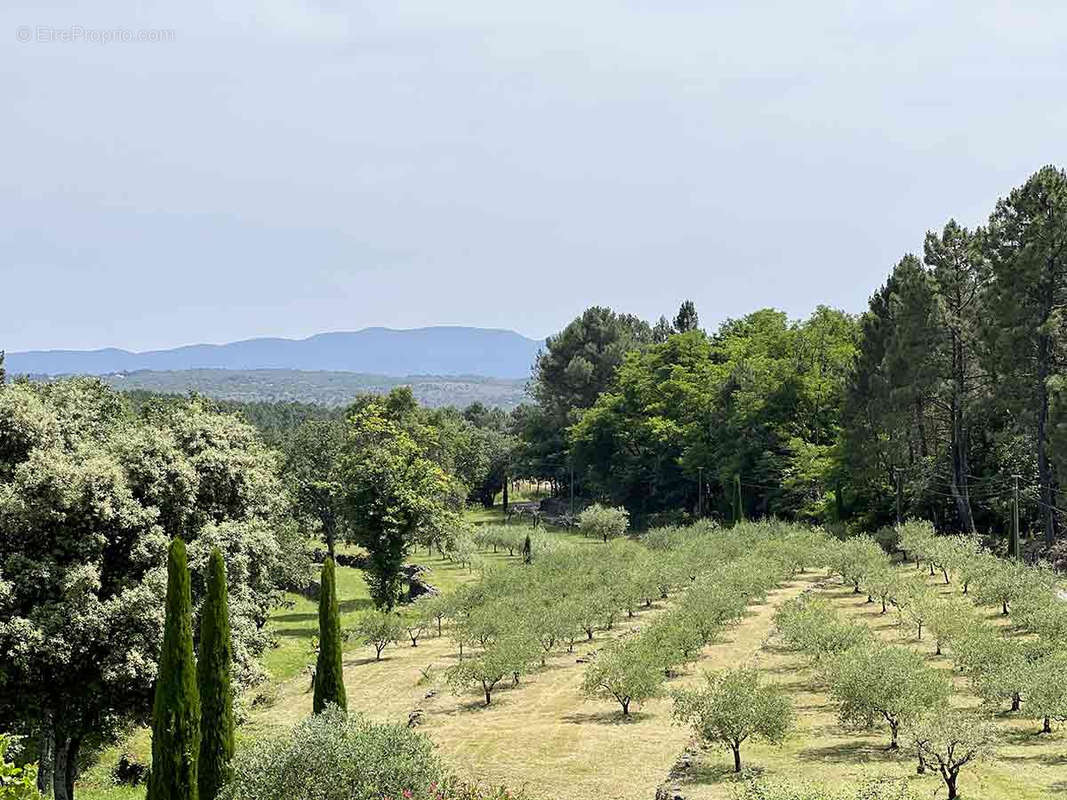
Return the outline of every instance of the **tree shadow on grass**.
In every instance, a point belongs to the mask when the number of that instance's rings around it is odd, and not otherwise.
[[[304,628],[286,628],[274,629],[273,632],[277,637],[285,637],[309,639],[318,636],[318,630],[314,627],[308,627]]]
[[[850,741],[839,744],[800,750],[796,755],[802,760],[835,763],[860,763],[897,761],[903,750],[890,750],[886,745],[879,745],[864,741]]]
[[[343,661],[343,667],[354,667],[363,666],[371,663],[380,662],[386,662],[391,659],[387,656],[383,655],[382,659],[378,659],[372,655],[371,656],[360,658],[347,659]]]
[[[308,612],[306,613],[295,613],[278,615],[271,617],[271,622],[294,622],[307,621],[317,619],[317,612]]]
[[[760,766],[744,763],[744,773],[736,773],[730,760],[733,756],[726,750],[715,749],[704,756],[705,758],[716,757],[715,763],[706,764],[702,763],[690,771],[680,782],[687,785],[710,785],[726,783],[739,783],[742,779],[742,775],[752,776],[761,774],[765,771]],[[741,757],[744,758],[744,750]]]
[[[368,598],[358,598],[341,601],[338,605],[340,614],[347,614],[362,610],[373,608],[373,602]]]
[[[572,724],[594,724],[615,726],[636,724],[647,719],[651,719],[652,715],[646,712],[632,711],[628,717],[623,715],[619,710],[597,712],[573,712],[563,715],[562,720]]]

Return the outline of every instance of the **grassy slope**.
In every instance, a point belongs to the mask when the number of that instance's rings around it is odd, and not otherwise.
[[[380,719],[405,721],[413,709],[423,710],[421,730],[428,733],[458,770],[486,781],[530,790],[537,798],[618,798],[626,800],[651,797],[690,736],[686,730],[670,723],[670,699],[662,698],[645,703],[629,721],[622,720],[614,703],[585,700],[579,690],[584,668],[576,659],[601,645],[607,637],[625,635],[663,609],[653,608],[580,645],[574,654],[556,653],[546,667],[523,679],[518,687],[498,690],[489,709],[482,707],[479,692],[455,696],[442,684],[442,673],[458,656],[450,639],[430,637],[414,648],[404,644],[386,649],[381,662],[375,662],[370,647],[350,653],[345,663],[349,707]],[[754,655],[769,632],[774,609],[784,598],[797,595],[808,582],[800,581],[773,592],[766,604],[752,608],[743,626],[729,631],[723,642],[707,647],[700,662],[670,684],[676,687],[699,679],[700,667],[727,665]],[[291,725],[311,711],[306,679],[284,683],[278,703],[256,714],[248,727],[253,730]]]
[[[415,649],[403,644],[386,648],[381,662],[373,661],[373,648],[355,646],[346,653],[345,672],[350,707],[380,719],[405,721],[414,708],[423,710],[423,729],[458,769],[486,780],[529,789],[536,797],[559,799],[595,797],[626,799],[650,798],[689,739],[687,731],[670,723],[668,699],[653,700],[641,707],[630,722],[621,721],[614,706],[581,698],[579,687],[584,667],[575,660],[609,635],[600,632],[593,644],[582,643],[574,655],[560,653],[517,687],[498,690],[489,709],[482,708],[477,693],[456,697],[443,685],[442,672],[457,656],[449,638],[426,637]],[[775,590],[765,604],[751,608],[743,624],[704,650],[701,660],[669,685],[678,686],[698,681],[702,668],[721,668],[752,660],[789,688],[798,711],[797,731],[781,748],[750,742],[742,752],[747,765],[789,781],[806,777],[835,785],[849,785],[871,774],[907,778],[920,793],[931,797],[941,784],[937,775],[917,776],[910,756],[886,752],[886,732],[845,730],[839,723],[826,695],[813,690],[806,659],[777,646],[771,637],[773,612],[779,604],[826,574],[820,573]],[[1067,733],[1060,729],[1050,737],[1036,736],[1037,722],[1002,715],[1006,743],[995,762],[964,771],[960,787],[971,796],[991,800],[1036,800],[1067,792]],[[310,641],[317,629],[316,604],[293,596],[292,607],[278,610],[270,622],[281,643],[264,661],[272,676],[269,704],[252,709],[240,735],[253,738],[272,728],[289,726],[311,711],[305,665],[311,661]],[[918,647],[932,663],[950,670],[950,661],[932,656],[932,645],[898,628],[893,614],[879,615],[877,607],[831,581],[819,589],[841,610],[868,623],[885,639]],[[728,752],[709,750],[681,789],[693,800],[719,800],[730,797],[734,784]],[[109,787],[106,775],[120,752],[116,747],[79,784],[79,796],[91,800],[124,800],[143,797],[143,790]],[[359,571],[340,568],[338,589],[346,624],[370,602]],[[429,581],[446,591],[475,576],[441,559],[420,553],[411,559],[432,568]],[[142,758],[147,757],[148,735],[139,731],[124,746]],[[610,635],[623,635],[658,612],[655,608],[619,625]],[[474,512],[475,521],[499,520],[498,512]],[[485,559],[499,563],[516,560],[501,554],[484,554]],[[956,585],[945,587],[930,579],[938,591],[958,592]],[[965,681],[956,680],[968,703]],[[993,609],[988,619],[1003,624]]]

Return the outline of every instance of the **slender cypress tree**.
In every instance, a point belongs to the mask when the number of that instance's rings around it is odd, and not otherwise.
[[[200,740],[200,706],[193,646],[190,581],[184,542],[176,537],[169,547],[165,627],[155,691],[152,725],[152,767],[147,790],[147,800],[198,800],[197,768]]]
[[[335,584],[335,565],[332,558],[327,558],[322,569],[320,598],[319,603],[319,649],[314,682],[313,712],[318,715],[331,703],[343,709],[347,708],[346,692],[343,681],[342,652],[339,614]]]
[[[198,766],[199,800],[215,800],[231,774],[231,762],[234,752],[234,721],[232,701],[232,645],[229,621],[228,594],[224,561],[220,549],[214,548],[211,554],[208,566],[206,594],[201,616],[200,645],[197,670],[201,710],[201,736]]]

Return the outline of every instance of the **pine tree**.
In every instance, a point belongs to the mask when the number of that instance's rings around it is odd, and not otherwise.
[[[229,620],[228,593],[224,561],[220,549],[214,548],[211,554],[208,566],[206,596],[201,616],[200,647],[197,670],[201,708],[201,737],[198,767],[199,800],[215,800],[231,774],[230,763],[234,753],[234,721],[232,701],[232,648]]]
[[[1049,447],[1052,398],[1050,389],[1067,362],[1067,327],[1062,310],[1067,302],[1067,176],[1064,170],[1047,165],[999,202],[990,219],[985,242],[991,265],[992,278],[986,298],[987,338],[991,341],[997,376],[995,391],[999,399],[1026,417],[1036,449],[1039,490],[1046,544],[1053,545],[1059,524],[1055,511],[1056,478]]]
[[[343,679],[341,638],[338,606],[336,597],[335,578],[335,565],[333,559],[327,557],[322,570],[319,609],[319,650],[314,681],[313,712],[317,714],[323,712],[328,704],[334,704],[343,709],[347,708],[346,694]]]
[[[190,581],[184,543],[176,537],[169,547],[165,627],[155,691],[152,724],[152,768],[148,783],[147,800],[197,800],[197,764],[200,740],[200,705],[193,648]]]
[[[699,327],[699,317],[694,303],[690,300],[685,300],[681,305],[674,322],[674,328],[678,333],[683,333],[695,330]]]

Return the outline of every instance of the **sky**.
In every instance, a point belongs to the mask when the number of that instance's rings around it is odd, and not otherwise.
[[[606,305],[653,320],[693,298],[705,327],[768,305],[802,318],[822,303],[858,313],[903,253],[920,250],[924,232],[954,219],[981,225],[997,200],[1044,163],[1067,164],[1067,4],[1060,2],[697,2],[693,0],[382,1],[244,0],[161,2],[8,2],[0,10],[0,153],[0,349],[124,347],[135,350],[263,336],[303,337],[322,331],[452,324],[507,328],[538,338],[556,331],[590,304]]]

